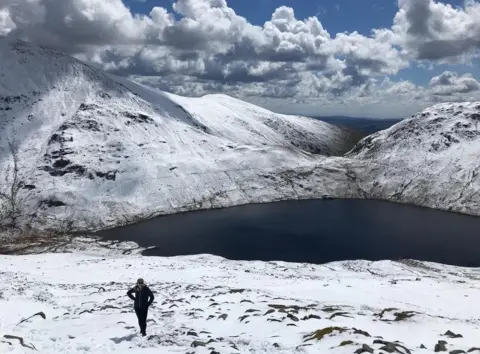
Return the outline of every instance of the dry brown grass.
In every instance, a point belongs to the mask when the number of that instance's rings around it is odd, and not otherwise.
[[[0,254],[7,255],[20,255],[42,253],[58,252],[61,249],[72,243],[73,236],[65,234],[58,234],[50,232],[33,230],[26,230],[3,228],[5,229],[0,229]]]

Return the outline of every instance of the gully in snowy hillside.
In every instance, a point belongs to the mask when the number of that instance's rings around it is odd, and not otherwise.
[[[141,334],[145,337],[146,332],[148,309],[154,300],[154,296],[152,292],[146,285],[143,279],[139,278],[137,282],[136,286],[129,290],[127,294],[134,302],[134,306],[135,312],[137,316]],[[135,294],[135,296],[132,295]]]

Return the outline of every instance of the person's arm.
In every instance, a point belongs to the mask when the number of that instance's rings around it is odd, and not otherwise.
[[[135,291],[134,287],[133,289],[132,287],[127,293],[128,297],[133,300],[135,300],[135,297],[132,295]]]
[[[151,290],[148,287],[148,294],[149,298],[148,305],[149,306],[153,303],[154,299],[154,296]]]

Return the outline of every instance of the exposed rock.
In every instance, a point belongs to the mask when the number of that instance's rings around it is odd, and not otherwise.
[[[418,313],[414,311],[404,311],[402,312],[398,312],[394,314],[395,316],[395,320],[393,321],[403,321],[416,315]]]
[[[376,316],[380,317],[382,320],[384,316],[387,312],[391,312],[397,310],[396,308],[387,308],[383,309],[380,313],[376,314]]]
[[[38,316],[45,320],[46,318],[46,316],[44,312],[39,312],[27,318],[21,320],[19,323],[20,324],[27,321],[32,318]]]
[[[283,310],[285,311],[290,310],[294,310],[298,312],[300,310],[308,310],[308,308],[299,306],[297,305],[290,305],[272,304],[268,304],[268,306],[278,310]]]
[[[193,343],[192,341],[191,347],[194,347],[195,348],[200,346],[204,347],[208,344],[201,341],[194,341]]]
[[[397,347],[393,343],[389,343],[378,349],[384,351],[388,353],[393,353],[397,351]]]
[[[434,350],[436,352],[442,352],[447,351],[446,344],[447,346],[447,342],[445,341],[439,340],[437,344],[435,345]]]
[[[268,315],[276,311],[274,309],[270,309],[266,312],[265,312],[264,316]]]
[[[321,310],[324,312],[335,312],[340,310],[340,308],[336,307],[326,306],[328,307],[323,307]]]
[[[321,329],[314,332],[310,334],[305,335],[304,337],[304,341],[306,342],[312,340],[322,340],[324,336],[332,334],[336,332],[341,333],[345,332],[347,329],[339,327],[327,327],[322,329]]]
[[[249,303],[253,304],[253,301],[249,300],[244,300],[246,299],[242,300],[241,299],[240,303]]]
[[[24,342],[24,338],[22,337],[11,335],[4,334],[3,338],[8,339],[13,339],[18,340],[21,346],[24,347],[34,350],[37,350],[33,344],[27,344]]]
[[[250,316],[248,315],[244,315],[239,317],[240,322],[241,322]]]
[[[371,337],[369,333],[365,331],[360,330],[355,328],[353,328],[354,332],[352,333],[356,334],[360,334],[367,337]]]
[[[289,314],[288,313],[287,317],[292,320],[296,322],[300,321],[299,320],[296,316]]]
[[[450,338],[462,338],[464,337],[460,334],[456,334],[449,330],[445,333],[444,332],[444,336],[446,336]]]
[[[405,353],[410,354],[411,354],[411,351],[403,345],[398,342],[391,342],[379,339],[375,339],[373,343],[376,344],[381,344],[385,345],[379,350],[383,350],[390,353],[391,352],[399,351],[400,350],[396,347],[402,348]]]
[[[245,292],[245,289],[230,289],[229,293],[233,293],[231,294],[237,293],[241,293]]]
[[[358,349],[353,353],[357,354],[361,354],[366,352],[371,353],[375,352],[374,351],[373,348],[372,348],[366,344],[363,344],[361,348]]]
[[[47,199],[49,200],[44,200],[40,201],[39,206],[40,207],[47,206],[45,207],[51,208],[56,207],[65,206],[67,205],[63,202],[58,200],[52,199]]]
[[[328,318],[331,319],[332,319],[338,316],[345,317],[353,317],[347,312],[337,312],[333,314]]]

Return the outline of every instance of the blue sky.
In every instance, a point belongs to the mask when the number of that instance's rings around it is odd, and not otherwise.
[[[331,33],[357,31],[364,34],[368,34],[372,28],[382,28],[391,26],[393,18],[398,9],[397,1],[393,0],[334,0],[330,1],[322,0],[227,0],[228,6],[234,9],[237,14],[246,18],[253,24],[261,25],[270,18],[275,9],[281,6],[286,6],[294,8],[297,18],[301,19],[316,15]],[[175,0],[126,0],[125,4],[137,13],[149,13],[153,6],[158,6],[170,9]],[[465,0],[447,0],[442,3],[460,7],[465,5]]]
[[[230,7],[234,9],[236,13],[248,19],[252,24],[261,25],[266,21],[270,19],[273,12],[280,6],[285,6],[292,7],[295,11],[297,18],[301,19],[317,15],[326,28],[332,33],[348,31],[350,32],[355,31],[368,34],[373,27],[387,27],[391,25],[393,17],[397,9],[395,2],[391,0],[378,1],[356,0],[320,1],[309,0],[228,0],[227,2]],[[148,13],[154,5],[169,8],[174,1],[170,0],[149,0],[142,2],[135,0],[129,0],[125,2],[130,6],[133,11],[141,13]],[[463,1],[457,0],[451,3],[456,3],[460,4]],[[364,4],[368,4],[367,8]]]
[[[326,1],[300,0],[228,0],[229,7],[233,8],[237,14],[248,19],[250,23],[257,25],[263,25],[264,22],[270,19],[273,12],[280,6],[285,6],[292,7],[295,11],[297,18],[301,19],[313,16],[318,16],[324,26],[329,29],[329,32],[334,33],[347,31],[351,32],[356,31],[367,34],[375,27],[385,27],[390,26],[397,7],[393,1],[387,1],[381,6],[382,1],[350,0]],[[153,5],[172,9],[173,0],[146,0],[145,2],[136,0],[128,0],[124,2],[136,13],[149,13]],[[451,3],[462,3],[458,0]],[[368,3],[368,7],[363,6]]]
[[[428,84],[431,78],[439,75],[445,71],[448,70],[457,72],[459,74],[466,74],[470,73],[477,78],[480,79],[480,62],[478,59],[474,59],[470,65],[445,64],[441,64],[435,65],[427,70],[418,67],[414,65],[410,68],[405,69],[400,71],[398,75],[394,76],[399,79],[408,80],[415,83],[419,85],[424,85]]]
[[[480,0],[343,0],[325,1],[303,0],[107,0],[62,0],[60,7],[53,2],[37,2],[18,0],[24,4],[19,7],[8,3],[0,12],[0,35],[21,35],[25,40],[54,47],[100,68],[176,94],[196,96],[212,93],[223,93],[249,101],[280,112],[310,115],[350,115],[382,117],[401,117],[438,102],[480,99]],[[175,3],[189,18],[183,18],[172,8]],[[37,13],[48,13],[43,19]]]
[[[313,0],[227,0],[228,6],[234,9],[237,14],[247,19],[251,24],[260,25],[270,19],[273,12],[280,6],[287,6],[293,8],[298,19],[303,19],[312,16],[317,16],[321,21],[324,27],[332,34],[345,31],[350,32],[357,31],[368,36],[372,28],[383,28],[391,26],[398,6],[395,0]],[[160,6],[171,10],[174,0],[126,0],[125,4],[136,13],[149,13],[153,6]],[[447,0],[441,2],[460,7],[464,6],[465,0]]]

